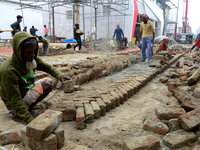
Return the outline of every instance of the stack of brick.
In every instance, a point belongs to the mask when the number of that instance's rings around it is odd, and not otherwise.
[[[64,146],[65,137],[64,136],[64,131],[61,127],[57,126],[61,123],[62,119],[62,112],[59,111],[47,110],[46,111],[35,119],[30,123],[28,124],[26,128],[20,130],[21,134],[21,138],[23,145],[29,147],[33,150],[56,150]]]
[[[154,77],[155,77],[156,73],[151,72],[147,73],[138,75],[131,75],[123,77],[121,80],[117,81],[112,84],[109,84],[107,88],[103,89],[97,88],[93,90],[93,92],[86,94],[85,97],[79,98],[75,98],[73,99],[74,103],[74,105],[76,108],[76,125],[77,129],[84,129],[85,127],[85,123],[90,123],[94,122],[94,119],[99,119],[101,115],[102,116],[105,116],[107,112],[108,112],[124,103],[126,101],[137,92],[144,86]]]

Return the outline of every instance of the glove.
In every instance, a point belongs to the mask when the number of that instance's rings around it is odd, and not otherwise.
[[[63,76],[60,77],[60,81],[61,81],[63,85],[64,83],[64,81],[67,80],[73,80],[68,76],[63,75]]]

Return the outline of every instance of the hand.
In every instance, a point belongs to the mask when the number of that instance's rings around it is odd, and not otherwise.
[[[60,80],[64,85],[64,81],[67,80],[73,80],[68,76],[66,76],[64,75],[60,77]]]
[[[152,40],[152,43],[154,43],[154,37]]]

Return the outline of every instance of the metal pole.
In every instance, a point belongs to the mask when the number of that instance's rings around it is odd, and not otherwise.
[[[23,25],[25,28],[25,21],[23,13],[22,5],[20,5],[21,9],[21,11],[23,19]],[[21,4],[21,0],[20,0],[20,2]]]
[[[95,27],[96,29],[95,40],[97,40],[97,8],[95,8]]]
[[[188,17],[187,19],[188,13],[188,0],[186,0],[186,5],[185,18],[185,33],[187,33],[187,21]]]
[[[53,27],[53,42],[55,42],[55,23],[54,20],[55,22],[54,17],[54,7],[52,7],[52,15]]]
[[[72,32],[73,30],[74,31],[75,19],[75,13],[74,15],[75,11],[74,13],[75,6],[73,4],[73,27]],[[73,36],[75,36],[74,33],[74,32],[73,32]]]
[[[83,5],[83,29],[85,32],[86,34],[85,27],[85,21],[84,8],[84,3]],[[85,35],[84,33],[84,40],[86,40]]]
[[[90,39],[91,43],[91,51],[92,49],[92,28],[93,14],[93,0],[91,0],[91,30],[90,28],[91,36],[91,41]]]
[[[179,5],[179,0],[178,1],[177,13],[176,20],[175,28],[174,35],[175,33],[174,40],[176,40],[176,36],[177,28],[178,17]]]
[[[109,10],[110,12],[109,5],[109,0],[108,3],[108,39],[109,37]]]
[[[48,3],[48,8],[49,12],[49,28],[48,26],[50,33],[50,41],[52,41],[51,26],[51,20],[50,7],[50,3],[49,5]],[[48,2],[49,3],[49,0],[48,1]]]

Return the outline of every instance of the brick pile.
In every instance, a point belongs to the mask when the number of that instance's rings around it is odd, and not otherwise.
[[[46,111],[31,122],[27,125],[27,127],[20,130],[21,136],[21,138],[23,145],[28,147],[32,149],[33,150],[56,150],[64,146],[65,137],[64,136],[64,131],[59,125],[62,121],[62,113],[59,111],[50,110],[46,110]]]
[[[114,73],[122,70],[126,68],[132,64],[134,64],[138,63],[139,59],[134,56],[130,55],[109,55],[101,59],[97,57],[93,58],[89,57],[85,60],[84,60],[71,64],[64,63],[60,64],[53,64],[54,67],[56,67],[62,72],[66,75],[71,77],[73,79],[74,85],[80,85],[91,80],[97,79]],[[63,87],[61,83],[59,81],[52,77],[48,74],[40,71],[36,71],[35,76],[35,80],[37,80],[43,78],[47,76],[51,77],[53,80],[53,86],[57,88],[58,89],[62,89]]]

